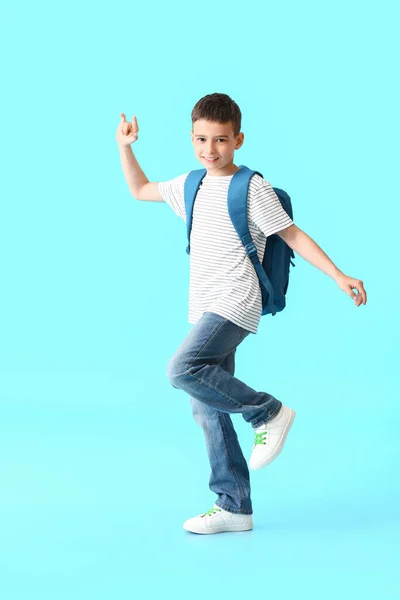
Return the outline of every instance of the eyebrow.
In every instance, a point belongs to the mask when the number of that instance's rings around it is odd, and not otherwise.
[[[229,138],[229,136],[225,135],[217,135],[213,137],[217,138]],[[206,135],[202,134],[195,134],[195,137],[207,137]]]

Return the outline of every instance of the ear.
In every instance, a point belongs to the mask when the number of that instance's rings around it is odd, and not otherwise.
[[[235,145],[235,150],[239,149],[243,144],[244,140],[244,133],[242,132],[237,136],[236,147]]]

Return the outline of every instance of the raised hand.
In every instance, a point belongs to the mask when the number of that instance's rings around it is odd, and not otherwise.
[[[138,138],[138,133],[139,129],[136,117],[134,115],[131,122],[126,121],[125,113],[120,113],[121,117],[121,120],[118,126],[116,136],[117,143],[121,146],[127,146],[135,142]]]

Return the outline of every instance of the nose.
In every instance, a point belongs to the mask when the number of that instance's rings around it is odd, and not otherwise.
[[[207,147],[206,153],[207,156],[211,156],[215,155],[215,153],[214,146],[211,146]]]

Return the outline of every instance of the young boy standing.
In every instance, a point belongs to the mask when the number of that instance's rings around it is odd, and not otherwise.
[[[200,99],[192,110],[192,126],[191,137],[196,157],[207,172],[201,183],[194,203],[190,247],[189,322],[193,327],[168,363],[167,375],[172,385],[187,392],[190,396],[194,419],[203,429],[211,470],[209,488],[219,496],[210,511],[186,520],[183,527],[190,532],[207,534],[229,531],[245,531],[253,528],[249,471],[230,417],[230,413],[241,413],[244,420],[253,427],[255,438],[249,464],[251,470],[259,469],[271,463],[281,451],[295,416],[295,411],[267,392],[258,392],[234,377],[236,348],[249,334],[257,331],[262,312],[262,299],[258,276],[230,219],[227,204],[227,193],[232,176],[240,169],[233,162],[234,152],[243,145],[244,135],[241,131],[241,112],[237,104],[226,94],[214,93]],[[277,234],[298,254],[333,278],[340,288],[355,300],[355,305],[366,304],[366,292],[361,281],[347,276],[337,268],[317,244],[295,224],[283,208],[270,183],[255,173],[250,180],[247,201],[247,214],[250,233],[262,264],[267,236]],[[185,221],[184,183],[188,172],[165,182],[149,182],[133,155],[130,144],[138,140],[138,124],[135,116],[130,124],[122,113],[116,137],[120,150],[122,168],[132,195],[141,201],[165,201],[181,219]]]

